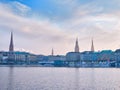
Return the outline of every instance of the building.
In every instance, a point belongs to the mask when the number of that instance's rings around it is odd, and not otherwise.
[[[97,63],[98,65],[98,60],[99,52],[87,51],[83,51],[85,52],[81,52],[80,56],[82,64],[80,65],[83,66],[90,66],[88,67],[92,66],[91,67],[96,65]]]
[[[75,62],[80,61],[80,53],[78,52],[70,52],[66,54],[66,60],[69,61]]]
[[[89,51],[80,52],[79,49],[78,38],[76,39],[74,51],[72,52],[68,52],[65,56],[63,55],[54,55],[54,50],[52,49],[51,55],[47,56],[41,55],[36,55],[28,52],[14,51],[14,50],[13,33],[11,32],[10,40],[9,51],[0,51],[0,64],[11,65],[11,64],[20,65],[25,65],[23,64],[30,65],[35,65],[39,64],[37,65],[52,66],[62,66],[79,67],[120,67],[120,49],[115,50],[117,51],[108,50],[104,50],[96,52],[95,52],[93,39],[92,38],[91,45],[91,50]]]
[[[27,64],[37,64],[38,63],[37,59],[37,55],[29,53],[27,57],[27,59],[29,63]]]
[[[8,63],[7,61],[8,61],[9,52],[4,51],[0,51],[1,59],[1,63],[5,63],[3,64]]]
[[[117,49],[114,53],[113,62],[112,60],[111,66],[115,67],[113,66],[117,67],[120,67],[120,49]]]
[[[14,60],[16,64],[23,64],[28,63],[28,57],[29,53],[25,52],[16,51],[15,53],[14,51]]]
[[[65,66],[66,57],[63,55],[57,55],[53,56],[51,55],[49,56],[48,57],[48,62],[52,62],[51,63],[53,62],[53,65],[56,66]]]
[[[3,54],[1,52],[0,55],[0,63],[2,63]]]

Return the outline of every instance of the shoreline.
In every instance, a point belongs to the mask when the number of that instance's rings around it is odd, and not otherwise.
[[[55,67],[62,68],[120,68],[120,67],[111,67],[105,66],[107,67],[103,66],[105,67],[100,67],[96,66],[98,67],[92,66],[93,67],[88,66],[84,66],[80,67],[82,66],[78,67],[75,67],[71,66],[73,67],[67,66],[48,66],[36,65],[0,65],[0,67],[44,67],[42,68],[47,67],[53,67],[57,68]]]

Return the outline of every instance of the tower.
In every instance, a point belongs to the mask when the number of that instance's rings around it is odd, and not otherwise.
[[[10,42],[9,49],[8,62],[10,64],[14,64],[15,62],[14,47],[13,42],[13,33],[11,31],[11,35]]]
[[[91,51],[94,52],[94,48],[93,39],[92,40]]]
[[[75,52],[79,52],[79,47],[78,42],[78,38],[76,39],[75,48]]]
[[[52,50],[51,55],[53,56],[54,55],[54,51],[52,47]]]
[[[14,51],[13,38],[13,33],[11,31],[11,35],[9,48],[9,52],[13,52]]]

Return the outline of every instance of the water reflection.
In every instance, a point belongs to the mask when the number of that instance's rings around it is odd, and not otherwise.
[[[79,72],[80,74],[79,69],[80,68],[76,68],[75,71],[75,90],[79,90],[80,88],[79,84],[80,86],[80,79]]]
[[[14,68],[13,67],[9,67],[8,79],[8,83],[7,87],[8,85],[7,90],[13,90],[13,74]]]
[[[48,68],[34,67],[28,68],[22,67],[24,68],[8,67],[2,67],[4,68],[0,68],[0,90],[120,90],[119,83],[120,85],[120,78],[118,78],[120,75],[120,69],[103,69],[105,68],[100,69],[98,68],[94,69],[88,68],[66,68]]]
[[[96,70],[92,68],[90,71],[91,71],[90,76],[91,81],[90,79],[91,86],[91,90],[97,90],[95,87],[95,74],[94,70]]]
[[[74,86],[76,87],[74,87],[75,89],[73,90],[97,90],[97,87],[95,85],[95,71],[94,70],[96,69],[88,69],[85,74],[84,71],[87,69],[82,69],[76,68],[75,71],[75,82]],[[86,88],[87,88],[88,89],[86,89]]]

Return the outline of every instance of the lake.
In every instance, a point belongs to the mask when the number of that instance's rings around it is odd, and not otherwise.
[[[120,90],[120,69],[118,68],[64,68],[46,67],[0,67],[0,90]]]

